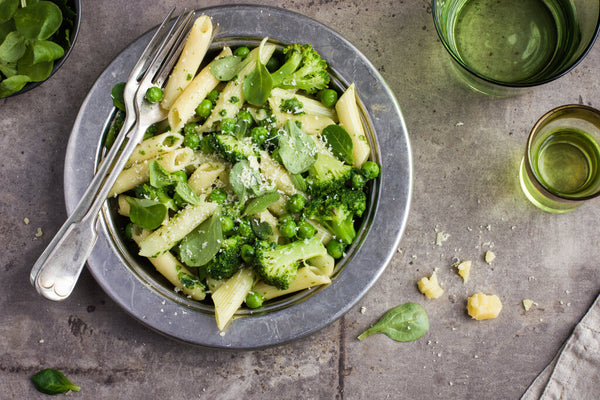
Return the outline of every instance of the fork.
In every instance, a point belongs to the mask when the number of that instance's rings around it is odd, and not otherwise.
[[[146,90],[152,86],[162,87],[180,53],[193,20],[194,12],[182,13],[167,30],[174,7],[168,14],[146,47],[130,74],[125,86],[123,95],[126,108],[126,114],[123,126],[75,210],[59,230],[32,268],[30,275],[30,281],[39,294],[51,300],[57,301],[65,299],[72,293],[79,276],[97,240],[97,224],[99,212],[117,178],[136,146],[142,139],[147,128],[154,123],[163,120],[167,113],[157,104],[151,105],[144,101]]]

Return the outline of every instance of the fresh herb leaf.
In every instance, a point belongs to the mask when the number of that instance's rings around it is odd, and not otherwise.
[[[33,50],[34,56],[33,63],[35,64],[41,62],[47,62],[56,60],[60,58],[64,55],[64,49],[59,45],[51,41],[43,40],[34,41],[33,46]]]
[[[168,212],[167,206],[157,201],[149,199],[141,199],[130,197],[125,197],[126,200],[130,207],[129,217],[132,222],[144,229],[154,230],[159,227],[166,217]]]
[[[353,164],[353,143],[351,137],[345,129],[338,125],[332,124],[323,129],[322,136],[326,144],[332,153],[340,160],[351,165]]]
[[[290,174],[290,175],[292,182],[297,190],[304,192],[307,190],[307,186],[306,181],[302,175],[300,174]]]
[[[217,80],[222,81],[229,81],[233,79],[249,62],[244,62],[244,58],[234,55],[230,55],[214,60],[210,65],[210,69],[211,73]]]
[[[238,140],[243,138],[246,134],[248,125],[246,121],[241,119],[237,121],[234,129],[233,134]]]
[[[30,77],[23,75],[15,75],[0,81],[0,98],[5,97],[17,92],[23,88],[25,84],[31,81]]]
[[[79,386],[75,385],[68,380],[63,373],[57,370],[48,368],[40,371],[33,375],[31,379],[36,389],[43,393],[51,395],[61,394],[70,390],[74,391],[78,391],[81,389]]]
[[[169,186],[173,184],[174,182],[169,173],[162,167],[160,165],[157,161],[151,161],[149,165],[149,179],[151,186],[157,188],[161,188]]]
[[[269,192],[262,195],[251,200],[246,207],[245,212],[244,210],[244,215],[253,215],[262,212],[267,209],[267,207],[274,203],[280,199],[280,194],[276,191],[272,191],[274,192]]]
[[[190,266],[196,267],[203,266],[213,259],[218,252],[220,248],[223,237],[220,218],[220,212],[217,211],[208,219],[203,222],[194,230],[187,235],[181,242],[179,246],[179,251],[182,262]]]
[[[36,82],[42,81],[48,78],[52,70],[53,66],[53,62],[42,62],[34,63],[34,55],[32,47],[28,47],[24,55],[17,63],[17,71],[19,75],[26,75],[30,77],[31,81]]]
[[[256,60],[256,68],[245,78],[243,86],[243,93],[246,100],[249,103],[256,106],[261,106],[266,102],[270,94],[273,84],[271,76],[265,65],[261,61],[261,52],[268,38],[264,38],[259,47],[258,54]]]
[[[241,203],[245,203],[248,198],[252,195],[256,196],[260,196],[268,191],[272,191],[272,187],[265,185],[262,180],[262,177],[259,171],[251,167],[247,160],[243,160],[238,162],[232,167],[229,178],[230,184],[234,192]]]
[[[118,110],[115,116],[112,120],[104,142],[105,148],[110,149],[116,138],[116,137],[120,132],[123,126],[125,118],[125,114],[124,111]]]
[[[384,334],[396,341],[406,342],[415,340],[423,336],[429,330],[429,319],[426,310],[420,305],[415,303],[409,302],[391,309],[373,326],[357,337],[360,341],[373,334],[380,333]]]
[[[200,200],[193,191],[191,187],[186,183],[181,181],[177,181],[175,188],[175,193],[179,195],[185,202],[194,205],[200,204]]]
[[[7,21],[12,18],[19,5],[19,0],[0,0],[0,23]]]
[[[288,120],[284,129],[280,131],[279,142],[279,153],[282,161],[287,170],[293,174],[298,174],[306,171],[314,164],[317,151],[316,146],[312,138],[301,130],[294,121]]]
[[[273,234],[273,230],[271,226],[268,222],[264,221],[260,221],[257,219],[251,219],[250,221],[251,229],[258,239],[262,240],[266,240]]]
[[[16,75],[17,75],[16,64],[17,63],[4,63],[0,60],[0,73],[4,74],[6,77],[10,77]]]
[[[14,63],[18,61],[25,54],[27,47],[26,41],[24,37],[17,31],[13,31],[8,34],[5,39],[0,45],[0,61],[7,63]]]
[[[112,90],[111,91],[111,96],[113,103],[113,105],[117,108],[122,111],[125,111],[124,96],[123,98],[124,93],[124,89],[126,84],[125,82],[120,82],[113,86]]]
[[[49,1],[41,1],[34,4],[30,4],[23,8],[20,8],[15,11],[13,16],[17,30],[26,38],[32,40],[45,40],[49,38],[58,30],[62,22],[62,13],[59,7],[55,4]]]

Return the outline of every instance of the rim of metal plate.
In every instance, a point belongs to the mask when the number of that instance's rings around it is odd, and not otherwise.
[[[104,291],[129,314],[146,326],[171,338],[195,345],[215,348],[252,349],[281,344],[313,333],[338,319],[361,299],[382,274],[396,250],[406,225],[412,195],[412,158],[407,128],[395,96],[376,69],[361,52],[335,31],[308,17],[280,8],[246,5],[208,7],[197,11],[211,16],[217,27],[215,41],[231,43],[265,37],[281,43],[311,43],[329,63],[338,84],[345,86],[354,82],[361,101],[361,110],[367,124],[377,136],[370,138],[374,151],[374,159],[382,165],[382,173],[371,200],[373,204],[361,230],[360,244],[353,248],[342,269],[329,286],[312,292],[291,306],[233,320],[223,333],[219,332],[212,315],[165,294],[160,285],[125,264],[129,262],[109,232],[111,222],[106,207],[100,221],[98,242],[88,262],[88,268]],[[69,213],[73,210],[93,176],[101,141],[101,134],[113,110],[110,98],[110,90],[114,84],[125,79],[152,34],[151,30],[126,47],[106,68],[93,85],[82,105],[72,130],[67,149],[64,177],[66,206]]]

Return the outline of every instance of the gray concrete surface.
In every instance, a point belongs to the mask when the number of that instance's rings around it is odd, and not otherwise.
[[[221,4],[217,1],[84,1],[81,35],[69,60],[51,80],[30,93],[0,101],[0,283],[0,399],[42,399],[30,383],[30,376],[43,367],[59,368],[83,388],[72,399],[430,399],[516,399],[554,355],[598,293],[600,249],[596,225],[600,217],[599,201],[594,201],[567,215],[549,215],[531,206],[519,190],[517,171],[529,128],[545,111],[558,105],[579,102],[599,107],[600,49],[597,45],[576,69],[559,80],[519,97],[500,99],[475,94],[459,86],[447,68],[447,57],[434,31],[429,0],[387,1],[243,1],[281,6],[315,18],[341,33],[371,60],[395,92],[409,128],[414,154],[414,199],[406,232],[397,253],[380,280],[361,302],[337,322],[311,336],[293,343],[258,351],[219,351],[192,347],[169,340],[137,323],[111,301],[85,270],[73,295],[62,303],[52,303],[38,296],[28,282],[29,269],[66,217],[63,198],[62,168],[68,135],[82,100],[100,72],[131,40],[155,25],[172,5],[196,7]],[[388,309],[411,300],[425,305],[431,320],[430,331],[417,342],[397,343],[379,334],[360,342],[354,338]],[[505,309],[496,320],[477,322],[465,315],[466,297],[477,291],[499,294]],[[447,292],[439,300],[428,300],[416,290],[416,281],[436,268]],[[453,257],[473,260],[472,278],[466,285],[450,267]],[[491,248],[498,257],[491,266],[484,264],[483,253]],[[520,303],[526,297],[539,303],[526,313]],[[435,245],[437,231],[451,235],[440,247]]]

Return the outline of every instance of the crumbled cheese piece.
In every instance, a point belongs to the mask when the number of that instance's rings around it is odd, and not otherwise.
[[[473,318],[477,320],[483,320],[496,318],[499,314],[502,308],[502,303],[497,295],[486,295],[482,293],[476,293],[468,299],[467,308],[468,314]]]
[[[442,231],[443,232],[438,232],[436,235],[436,240],[435,244],[438,246],[442,246],[442,243],[447,240],[450,236],[450,235]]]
[[[360,312],[361,314],[365,314],[366,310],[366,306],[365,308],[364,306],[360,308]]]
[[[537,305],[537,303],[530,299],[525,299],[522,301],[525,311],[529,311],[529,310],[533,305]]]
[[[30,221],[29,218],[25,217],[23,221],[25,223],[23,224],[29,225]]]
[[[37,238],[41,237],[43,234],[43,232],[41,228],[39,226],[35,235],[36,239]]]
[[[428,298],[436,299],[440,297],[445,291],[440,287],[437,277],[436,272],[433,272],[430,278],[424,277],[420,280],[419,280],[417,284],[420,292],[424,294]]]
[[[490,251],[486,251],[485,256],[485,262],[489,264],[490,264],[495,260],[496,256],[494,252]]]
[[[455,264],[458,273],[462,278],[465,284],[467,281],[469,276],[472,263],[470,260],[466,260]]]

